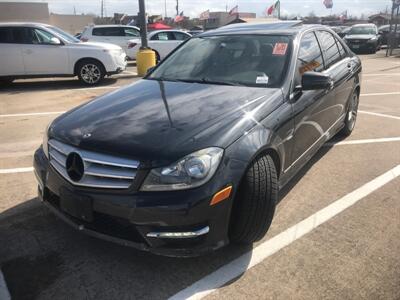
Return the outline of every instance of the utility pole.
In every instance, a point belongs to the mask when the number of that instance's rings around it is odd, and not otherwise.
[[[101,18],[103,18],[104,8],[104,0],[101,0]]]
[[[176,0],[176,15],[179,15],[179,0]]]
[[[164,15],[164,19],[168,18],[167,17],[167,5],[166,1],[168,0],[164,0],[164,8],[165,12]]]
[[[145,5],[144,0],[139,0],[139,13],[138,13],[140,25],[141,41],[141,47],[142,49],[146,49],[148,48],[147,35],[147,22],[146,18]]]

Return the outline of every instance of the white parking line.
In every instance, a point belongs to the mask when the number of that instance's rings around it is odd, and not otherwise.
[[[26,113],[12,114],[8,114],[0,115],[0,117],[5,117],[3,118],[12,117],[16,117],[33,116],[39,116],[48,115],[61,114],[65,112],[66,111],[60,111],[56,112],[46,112],[30,113]]]
[[[97,87],[83,88],[81,88],[71,89],[74,91],[84,90],[91,91],[89,90],[105,89],[117,89],[121,87],[122,86],[101,86]]]
[[[360,96],[374,96],[389,95],[400,95],[400,92],[387,92],[383,93],[372,93],[360,94]]]
[[[390,115],[379,113],[372,112],[360,110],[358,110],[358,113],[366,114],[376,116],[389,118],[394,119],[400,120],[400,117],[396,116]]]
[[[206,296],[233,279],[239,276],[249,269],[260,263],[267,258],[295,241],[356,203],[360,200],[399,176],[400,176],[400,165],[397,166],[336,201],[307,218],[272,238],[264,242],[255,248],[222,267],[169,298],[170,300],[185,299],[200,299]]]
[[[21,168],[17,168],[5,169],[0,169],[0,174],[5,174],[18,173],[31,172],[33,171],[33,167],[25,167]]]
[[[335,143],[333,142],[328,142],[323,145],[324,146],[331,146],[350,145],[362,144],[379,143],[392,142],[396,142],[400,141],[400,137],[393,137],[389,138],[381,138],[371,139],[353,140],[343,141]]]
[[[361,75],[364,77],[369,76],[400,76],[400,73],[371,73],[369,74],[365,74]]]

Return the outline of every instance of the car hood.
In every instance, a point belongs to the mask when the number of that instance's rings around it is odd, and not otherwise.
[[[55,120],[51,126],[49,132],[50,137],[81,148],[146,161],[153,166],[172,162],[194,151],[208,147],[215,146],[225,148],[256,125],[283,102],[282,90],[264,88],[161,81],[145,79],[116,91],[112,92],[80,106],[64,114]]]
[[[358,34],[350,35],[352,34],[347,34],[345,37],[345,39],[355,39],[364,40],[368,40],[372,38],[376,37],[376,35],[370,34]]]
[[[114,44],[99,42],[78,42],[80,43],[76,43],[72,44],[73,46],[82,48],[86,48],[104,50],[119,50],[122,48],[119,46]]]

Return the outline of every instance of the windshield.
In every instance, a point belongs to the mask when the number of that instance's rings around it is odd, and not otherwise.
[[[291,38],[287,36],[269,35],[227,35],[225,36],[195,37],[191,39],[157,67],[147,78],[155,80],[192,82],[217,84],[232,85],[239,85],[259,87],[277,87],[281,85],[290,53]]]
[[[48,28],[61,37],[65,40],[71,43],[76,43],[80,42],[80,40],[58,28],[56,27],[50,26],[46,28]]]
[[[369,27],[352,27],[348,34],[362,34],[360,35],[367,34],[376,34],[376,31],[374,27],[373,27],[367,26]]]

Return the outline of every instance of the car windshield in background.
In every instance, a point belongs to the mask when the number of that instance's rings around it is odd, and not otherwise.
[[[192,82],[216,84],[231,85],[238,85],[260,87],[280,87],[286,71],[287,62],[290,55],[291,44],[291,40],[289,36],[267,35],[228,35],[223,36],[198,37],[192,38],[155,69],[147,78],[155,80]]]
[[[347,33],[351,35],[360,34],[376,34],[376,30],[372,27],[354,27]]]
[[[60,36],[65,40],[71,43],[76,43],[80,42],[80,40],[58,28],[57,27],[49,26],[50,27],[46,27],[49,29]]]

